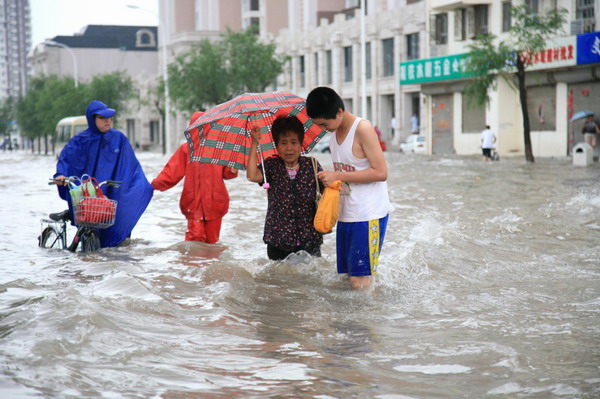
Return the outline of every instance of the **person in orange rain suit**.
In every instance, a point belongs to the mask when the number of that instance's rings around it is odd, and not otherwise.
[[[151,183],[155,190],[164,191],[173,187],[185,177],[182,194],[180,200],[180,209],[187,219],[188,223],[185,241],[197,241],[209,243],[215,243],[219,240],[222,218],[229,210],[229,195],[223,179],[231,179],[237,177],[238,173],[236,169],[219,165],[196,162],[190,162],[190,151],[188,143],[183,143],[172,156],[159,174]],[[196,112],[191,116],[190,124],[201,116],[202,112]]]

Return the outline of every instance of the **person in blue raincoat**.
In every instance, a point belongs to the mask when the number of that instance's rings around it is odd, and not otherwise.
[[[112,119],[116,111],[100,101],[94,100],[87,107],[86,116],[88,123],[88,128],[71,138],[60,154],[54,178],[58,185],[58,191],[61,198],[67,201],[71,215],[71,220],[75,220],[68,187],[64,185],[64,177],[75,176],[81,177],[84,173],[94,177],[100,182],[107,180],[121,181],[119,188],[102,186],[102,190],[107,197],[118,202],[116,216],[114,225],[106,229],[99,229],[99,235],[101,247],[114,247],[128,238],[151,199],[153,194],[153,188],[147,179],[128,139],[121,131],[112,128]]]

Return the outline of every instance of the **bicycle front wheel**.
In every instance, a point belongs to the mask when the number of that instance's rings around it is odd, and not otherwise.
[[[64,249],[63,242],[62,238],[58,232],[54,227],[47,227],[43,230],[39,240],[39,246],[45,248]]]
[[[81,235],[82,253],[91,253],[100,250],[100,241],[98,236],[96,232],[92,230],[89,230]]]

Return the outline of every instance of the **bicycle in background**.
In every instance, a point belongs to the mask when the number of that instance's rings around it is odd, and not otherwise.
[[[80,195],[72,195],[76,225],[77,229],[71,243],[68,244],[67,231],[68,224],[72,221],[69,210],[49,214],[49,219],[41,219],[42,230],[38,240],[39,246],[44,248],[67,249],[74,253],[81,242],[81,252],[86,253],[94,252],[100,250],[100,241],[97,230],[111,227],[115,221],[117,201],[106,198],[102,193],[100,186],[105,185],[118,188],[121,182],[108,180],[98,184],[94,178],[83,179],[73,176],[66,179],[71,190],[81,191]],[[48,185],[54,185],[58,183],[52,179]]]

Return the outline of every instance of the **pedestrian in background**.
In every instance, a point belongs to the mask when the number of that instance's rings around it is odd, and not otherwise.
[[[238,174],[237,169],[218,165],[190,161],[190,151],[188,143],[183,143],[170,159],[156,178],[151,183],[155,190],[164,191],[173,187],[185,178],[180,200],[180,209],[187,219],[187,230],[185,236],[185,241],[196,241],[214,244],[219,240],[222,221],[223,216],[229,211],[229,195],[223,180],[236,178]],[[195,112],[190,119],[190,124],[201,116],[202,112]]]
[[[410,118],[411,126],[411,134],[418,134],[419,132],[419,119],[417,113],[413,113],[412,117]]]
[[[481,136],[481,145],[483,157],[483,161],[491,161],[491,150],[494,149],[494,143],[496,142],[496,138],[495,134],[491,130],[489,125],[486,125],[486,129],[482,131]]]
[[[594,148],[596,147],[596,135],[600,133],[600,127],[598,123],[594,118],[594,114],[588,115],[587,119],[583,126],[582,131],[584,138],[585,142]]]

